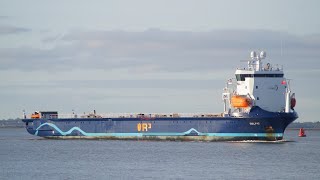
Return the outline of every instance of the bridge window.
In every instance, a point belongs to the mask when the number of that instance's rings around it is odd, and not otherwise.
[[[240,74],[236,74],[236,79],[237,81],[241,81],[241,79]]]
[[[268,77],[273,78],[282,77],[285,75],[281,74],[236,74],[236,77],[237,81],[245,81],[245,78],[260,77]]]

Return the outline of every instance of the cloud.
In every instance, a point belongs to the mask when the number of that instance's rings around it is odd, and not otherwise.
[[[208,72],[237,66],[240,60],[248,59],[250,50],[266,50],[270,59],[281,59],[281,63],[286,64],[293,60],[303,61],[309,61],[309,66],[313,66],[320,55],[318,50],[320,47],[320,35],[316,34],[305,36],[295,36],[284,32],[280,32],[265,30],[218,30],[207,32],[175,31],[165,31],[157,29],[150,29],[142,32],[114,31],[93,31],[87,32],[75,31],[52,36],[43,39],[43,44],[54,47],[47,49],[40,49],[24,47],[12,49],[0,49],[1,62],[1,69],[16,69],[32,71],[42,69],[56,71],[64,71],[76,68],[81,69],[101,69],[105,70],[124,69],[134,72]]]
[[[298,47],[303,47],[311,45],[319,47],[320,43],[319,42],[309,43],[315,37],[319,37],[320,34],[316,34],[308,36],[295,36],[287,33],[267,30],[218,30],[206,32],[176,31],[164,31],[157,29],[151,29],[141,32],[111,31],[80,32],[71,33],[65,36],[63,40],[85,42],[97,41],[102,42],[107,46],[113,43],[117,43],[114,45],[131,45],[140,45],[138,46],[147,45],[151,49],[156,48],[162,50],[162,48],[173,48],[197,50],[200,49],[214,49],[237,48],[246,49],[254,47],[265,48],[273,48],[276,46],[280,46],[280,42],[283,41],[291,48]]]
[[[10,16],[6,16],[0,15],[0,20],[3,19],[8,19],[9,17]]]
[[[0,35],[16,34],[19,33],[29,32],[32,30],[27,28],[18,27],[7,25],[0,25]],[[0,20],[1,18],[5,18],[7,17],[0,16]]]
[[[185,80],[181,79],[180,80],[174,79],[166,79],[146,80],[148,79],[142,80],[83,80],[62,80],[42,81],[38,81],[38,77],[36,82],[29,82],[31,81],[25,82],[21,81],[9,84],[4,84],[6,85],[1,84],[0,86],[2,90],[9,90],[23,86],[25,90],[26,89],[31,89],[35,88],[39,89],[44,88],[48,89],[60,87],[58,88],[69,88],[84,89],[89,87],[97,89],[101,88],[102,89],[110,89],[114,88],[119,89],[133,88],[138,89],[136,88],[149,89],[207,89],[220,88],[222,84],[214,84],[212,80],[193,80],[189,79]]]

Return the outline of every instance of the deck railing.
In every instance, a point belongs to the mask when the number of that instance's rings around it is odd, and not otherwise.
[[[220,117],[223,115],[220,113],[172,113],[101,113],[97,114],[89,113],[78,114],[74,113],[75,114],[58,114],[58,118],[60,119],[75,118],[139,118],[143,119],[162,118],[169,118],[188,117],[204,117],[202,118],[209,117]],[[31,115],[27,115],[26,118],[31,118]]]

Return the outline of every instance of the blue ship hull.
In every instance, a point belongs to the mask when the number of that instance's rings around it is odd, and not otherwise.
[[[64,139],[68,138],[107,139],[130,139],[153,140],[187,140],[195,141],[240,140],[268,140],[273,141],[282,139],[286,127],[298,117],[297,112],[289,113],[275,113],[266,111],[258,107],[253,107],[250,112],[242,116],[216,117],[181,117],[135,118],[81,118],[59,119],[24,119],[21,121],[25,122],[27,130],[30,134],[48,138],[58,138]]]

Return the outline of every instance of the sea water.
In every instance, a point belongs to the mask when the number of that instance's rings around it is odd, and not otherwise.
[[[158,141],[132,141],[110,140],[49,140],[30,135],[22,128],[0,128],[0,179],[116,179],[238,179],[320,179],[320,131],[306,131],[307,137],[298,138],[298,130],[286,130],[285,135],[285,141],[272,143],[254,142],[186,142]]]

